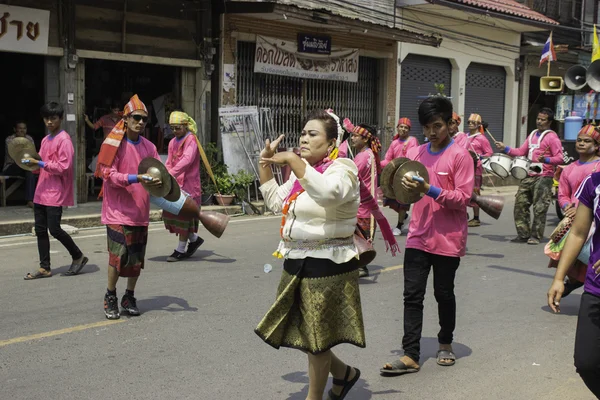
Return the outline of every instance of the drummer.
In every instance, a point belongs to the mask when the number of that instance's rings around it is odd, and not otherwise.
[[[443,366],[453,366],[457,356],[453,353],[452,344],[456,321],[456,302],[454,292],[455,275],[460,263],[460,257],[465,255],[468,230],[466,208],[473,192],[474,164],[469,152],[454,143],[448,133],[452,114],[452,103],[444,97],[430,97],[422,102],[419,108],[419,121],[429,139],[428,143],[412,149],[407,154],[408,158],[421,162],[426,168],[431,182],[420,183],[404,176],[401,186],[407,191],[420,193],[424,196],[414,204],[406,245],[404,264],[404,335],[402,341],[404,354],[401,358],[384,365],[380,372],[386,375],[400,375],[420,371],[420,344],[423,320],[423,304],[429,272],[433,266],[435,299],[438,303],[440,330],[438,335],[439,349],[437,356],[437,364]]]
[[[587,176],[598,171],[600,158],[598,154],[600,147],[600,132],[592,125],[586,125],[579,132],[576,143],[576,150],[579,155],[578,161],[574,162],[563,168],[558,168],[557,173],[559,176],[558,199],[559,205],[563,210],[565,217],[572,219],[575,215],[577,206],[579,202],[575,195],[580,185]],[[572,268],[568,271],[565,283],[565,290],[562,296],[563,298],[579,287],[583,286],[587,265],[579,264],[580,268]]]
[[[452,113],[452,119],[449,124],[449,133],[452,138],[456,144],[461,145],[463,141],[467,138],[465,133],[460,131],[461,117],[455,112]]]
[[[147,176],[138,175],[138,167],[142,159],[150,157],[160,160],[157,150],[154,144],[140,135],[149,119],[146,107],[135,94],[125,106],[122,120],[118,122],[102,144],[98,158],[96,175],[102,177],[104,182],[101,194],[104,198],[102,205],[102,221],[107,227],[109,262],[107,291],[104,298],[104,311],[107,319],[120,319],[120,313],[115,285],[120,277],[127,277],[127,288],[121,302],[122,310],[133,316],[141,315],[134,296],[135,287],[141,271],[144,267],[144,262],[148,230],[150,205],[148,192],[138,183],[144,181]],[[154,178],[145,184],[149,186],[161,186],[161,180]]]
[[[519,148],[510,148],[502,142],[496,142],[496,146],[505,153],[512,157],[525,156],[532,162],[529,172],[528,177],[521,181],[515,200],[514,215],[517,237],[510,241],[514,243],[527,243],[533,245],[539,244],[544,232],[548,208],[552,200],[552,191],[554,170],[555,166],[563,163],[562,144],[556,133],[550,127],[554,119],[554,112],[549,108],[543,108],[539,111],[536,121],[537,129],[531,132],[529,136]],[[530,209],[533,204],[533,222],[530,226]]]
[[[381,161],[381,168],[385,167],[390,162],[394,159],[401,157],[406,157],[407,152],[411,149],[420,146],[417,140],[414,136],[410,136],[410,131],[412,126],[410,118],[399,118],[397,126],[397,131],[390,146],[386,152],[385,159]],[[404,222],[407,217],[407,213],[410,209],[410,205],[405,205],[398,202],[394,199],[384,198],[383,203],[384,207],[389,207],[398,213],[397,225],[393,230],[394,235],[398,236],[402,234],[402,229]]]
[[[468,120],[469,133],[465,137],[461,144],[466,149],[475,153],[478,159],[475,171],[474,187],[473,192],[480,196],[481,192],[483,169],[481,159],[483,157],[488,157],[492,155],[493,151],[489,142],[483,134],[482,117],[478,114],[471,114]],[[478,206],[472,203],[474,217],[468,223],[468,227],[476,227],[480,226],[479,211],[480,211]]]

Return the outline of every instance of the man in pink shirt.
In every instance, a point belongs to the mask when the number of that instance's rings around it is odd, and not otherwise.
[[[405,176],[402,182],[405,189],[419,192],[423,197],[413,205],[413,212],[408,233],[404,263],[404,335],[402,341],[404,356],[384,366],[380,371],[387,375],[399,375],[419,371],[420,345],[423,316],[423,304],[429,272],[433,266],[435,296],[438,306],[440,329],[438,336],[439,348],[437,355],[437,364],[444,366],[454,365],[456,357],[451,349],[456,320],[456,304],[454,292],[454,279],[461,257],[465,255],[467,236],[467,208],[473,191],[474,169],[473,159],[465,149],[455,144],[449,134],[449,124],[452,118],[452,103],[444,97],[431,97],[422,102],[419,108],[419,121],[430,142],[409,151],[408,158],[422,163],[427,169],[430,182],[419,182]]]
[[[514,214],[515,224],[518,236],[510,241],[516,243],[527,243],[533,245],[539,244],[544,232],[548,208],[552,200],[552,192],[553,178],[555,166],[564,163],[561,142],[557,135],[550,127],[554,119],[554,112],[548,108],[542,108],[538,114],[536,122],[537,127],[519,148],[511,148],[500,142],[495,143],[497,147],[511,157],[525,156],[532,162],[529,172],[529,176],[521,181],[515,200]],[[533,204],[533,222],[530,226],[530,209]]]
[[[74,205],[73,176],[73,170],[74,150],[71,139],[68,133],[60,128],[64,112],[63,106],[55,102],[50,102],[42,107],[41,114],[49,133],[42,141],[39,153],[41,160],[37,160],[33,158],[24,159],[25,163],[39,165],[39,180],[33,201],[34,207],[35,230],[40,260],[40,268],[34,273],[28,273],[24,279],[30,280],[52,276],[50,260],[50,243],[48,232],[68,250],[73,260],[69,269],[64,275],[77,275],[89,260],[82,252],[70,236],[61,227],[62,207]]]
[[[95,131],[102,127],[103,130],[103,136],[105,139],[117,123],[121,120],[122,116],[121,110],[121,106],[114,102],[111,106],[111,112],[101,117],[94,123],[91,122],[88,116],[84,114],[84,119],[87,126]]]
[[[482,117],[478,114],[471,114],[468,121],[469,132],[462,141],[461,145],[466,149],[475,153],[478,159],[475,171],[474,186],[474,193],[480,196],[481,192],[483,169],[481,159],[483,157],[488,157],[492,155],[493,151],[489,142],[483,134]],[[473,219],[468,222],[468,227],[475,227],[480,226],[479,212],[479,208],[476,204],[471,204],[474,215]]]
[[[397,132],[393,139],[391,144],[386,153],[385,158],[381,163],[382,168],[394,159],[401,157],[406,157],[409,150],[419,146],[419,144],[416,138],[410,135],[410,131],[412,126],[411,122],[409,118],[404,117],[399,119],[397,126]],[[408,212],[411,206],[409,205],[402,204],[393,199],[384,198],[383,203],[384,207],[389,207],[398,213],[397,226],[393,229],[394,236],[400,236],[402,233],[402,228]]]
[[[125,106],[123,118],[103,142],[98,159],[97,173],[104,181],[102,192],[103,199],[102,210],[102,223],[107,226],[109,261],[107,291],[104,298],[104,311],[107,319],[120,319],[120,314],[116,289],[116,284],[120,276],[127,277],[127,289],[121,301],[121,308],[132,316],[140,315],[134,292],[141,270],[144,266],[148,230],[150,203],[149,194],[140,183],[159,186],[161,181],[145,175],[138,175],[138,166],[143,159],[149,157],[159,158],[155,145],[140,135],[143,131],[148,120],[148,113],[145,106],[135,94]]]

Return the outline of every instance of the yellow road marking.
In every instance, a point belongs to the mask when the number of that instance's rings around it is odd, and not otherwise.
[[[401,269],[403,269],[403,265],[396,265],[398,266],[393,266],[384,268],[379,271],[380,272],[387,272],[396,270]]]
[[[107,326],[124,322],[128,320],[120,319],[122,320],[110,320],[76,326],[68,328],[57,330],[26,336],[18,337],[10,339],[0,341],[0,348],[7,345],[20,343],[37,339],[39,339],[70,333],[94,328]]]

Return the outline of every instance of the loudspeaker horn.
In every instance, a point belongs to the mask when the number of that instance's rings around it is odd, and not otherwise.
[[[583,65],[574,65],[568,69],[565,75],[565,84],[569,89],[574,90],[581,90],[586,86],[587,82],[586,78],[587,70]]]
[[[494,219],[498,220],[500,216],[504,206],[504,197],[500,196],[480,196],[474,193],[473,193],[471,197],[471,201],[478,205],[483,211]]]
[[[563,81],[562,77],[558,76],[546,76],[540,78],[540,90],[548,92],[561,92],[563,88]]]
[[[587,70],[586,77],[587,83],[591,89],[597,92],[600,92],[600,60],[596,60],[590,64]]]

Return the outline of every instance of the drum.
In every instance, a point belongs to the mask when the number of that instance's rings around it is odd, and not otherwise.
[[[489,158],[490,162],[490,166],[494,173],[495,173],[502,178],[508,177],[510,173],[512,161],[511,157],[505,154],[501,153],[495,153]]]
[[[487,158],[482,158],[482,166],[484,170],[488,173],[499,177],[499,175],[497,175],[491,167],[491,162],[489,157],[485,157]]]
[[[510,172],[512,176],[516,179],[522,180],[528,176],[529,169],[531,165],[531,161],[525,157],[520,156],[514,158],[511,165]]]

